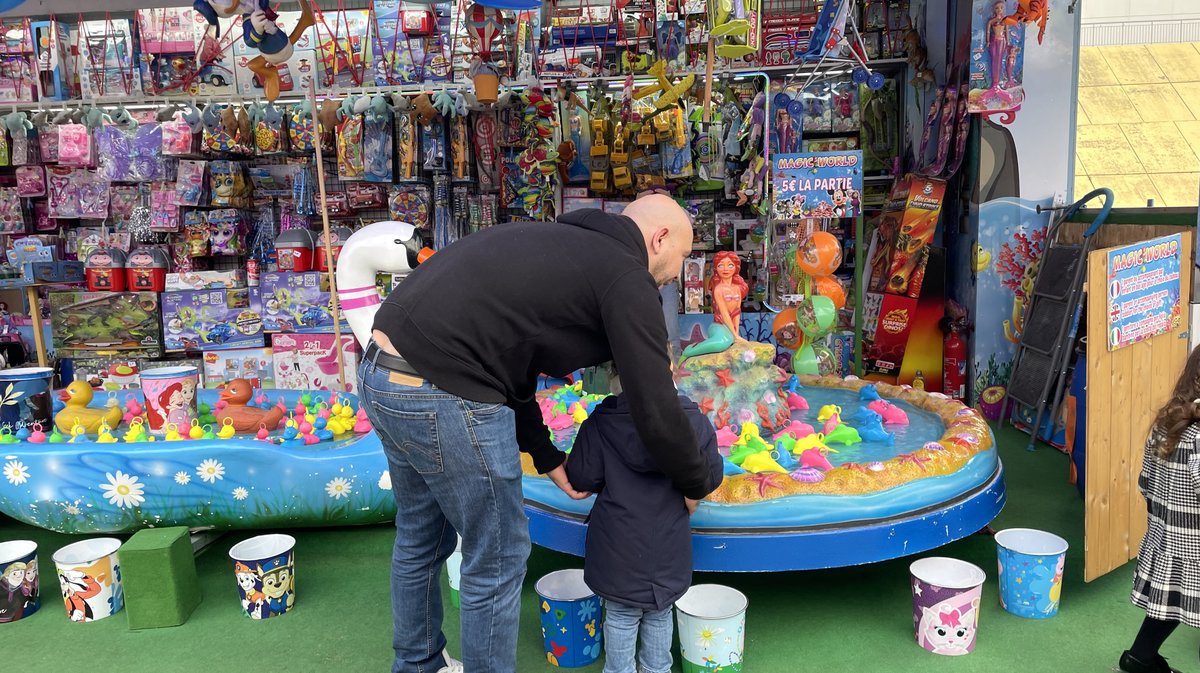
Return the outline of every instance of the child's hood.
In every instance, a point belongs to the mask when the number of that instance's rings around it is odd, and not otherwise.
[[[661,468],[644,446],[639,436],[630,411],[630,406],[625,395],[609,396],[593,410],[592,417],[600,416],[609,417],[608,421],[616,421],[598,424],[602,441],[606,444],[606,455],[617,455],[627,467],[635,472],[652,473],[662,472]],[[685,396],[680,396],[679,400],[685,413],[690,416],[694,413],[698,413],[698,408],[694,402]]]

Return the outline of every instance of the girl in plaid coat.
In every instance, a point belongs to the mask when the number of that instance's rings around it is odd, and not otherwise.
[[[1139,487],[1147,502],[1148,528],[1139,552],[1132,595],[1132,602],[1146,611],[1147,615],[1132,647],[1121,655],[1119,666],[1125,673],[1179,673],[1158,653],[1161,645],[1180,623],[1200,628],[1200,443],[1200,347],[1192,352],[1169,400],[1159,411],[1152,426],[1146,446]]]

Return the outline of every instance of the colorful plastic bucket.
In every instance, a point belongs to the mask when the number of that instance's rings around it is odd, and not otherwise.
[[[913,562],[910,567],[915,640],[925,649],[936,654],[951,656],[966,655],[973,651],[976,642],[982,586],[986,579],[984,571],[975,565],[956,559],[941,557],[930,557]]]
[[[1053,617],[1058,611],[1065,560],[1068,544],[1063,538],[1047,532],[1031,529],[1016,528],[999,531],[995,536],[997,547],[1001,606],[1010,613],[1024,618],[1041,619]]]
[[[187,434],[191,420],[197,418],[196,390],[199,386],[198,370],[194,367],[188,366],[174,366],[143,370],[140,375],[142,389],[145,397],[148,428],[152,434],[166,434],[169,424],[174,424],[181,434]]]
[[[713,584],[703,584],[691,587],[676,603],[679,638],[683,673],[701,673],[715,669],[725,672],[736,673],[742,671],[745,631],[745,622],[748,600],[744,594],[729,587]]]
[[[295,601],[293,552],[296,540],[291,536],[282,534],[268,534],[250,538],[233,546],[228,554],[232,558],[243,612],[248,618],[261,620],[284,614],[291,609]]]
[[[29,616],[36,612],[40,607],[39,594],[39,576],[37,560],[37,543],[29,540],[0,541],[0,623],[14,622]]]
[[[54,373],[52,368],[44,367],[28,367],[0,370],[0,428],[7,428],[9,432],[15,432],[21,428],[31,428],[36,422],[44,428],[49,428],[53,405],[51,397],[51,383]]]
[[[75,622],[86,622],[99,620],[120,612],[124,605],[118,556],[121,541],[114,538],[97,538],[80,541],[60,548],[53,556],[68,618]]]
[[[565,668],[575,668],[589,665],[596,661],[602,649],[602,618],[600,600],[584,582],[584,572],[579,569],[569,569],[549,573],[538,580],[535,587],[540,600],[540,612],[546,658],[552,665]]]

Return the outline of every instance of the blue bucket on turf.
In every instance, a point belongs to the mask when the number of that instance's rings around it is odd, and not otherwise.
[[[1058,613],[1063,577],[1063,571],[1068,544],[1064,539],[1054,534],[1034,529],[1016,528],[999,531],[994,537],[997,547],[1001,606],[1007,611],[1017,616],[1034,619],[1043,619],[1052,617]]]
[[[576,668],[590,665],[598,658],[602,648],[602,634],[603,618],[600,600],[583,580],[584,571],[579,569],[569,569],[552,572],[538,580],[535,587],[539,600],[539,610],[546,656],[550,664],[563,668]]]
[[[54,373],[51,367],[28,367],[0,370],[0,432],[6,431],[13,433],[23,428],[32,429],[36,423],[44,429],[49,429],[53,405],[51,394],[51,383]]]

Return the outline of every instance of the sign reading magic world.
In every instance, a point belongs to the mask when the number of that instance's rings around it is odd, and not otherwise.
[[[1109,250],[1107,256],[1107,293],[1108,349],[1112,351],[1177,329],[1181,322],[1181,283],[1182,235],[1177,234]]]
[[[856,217],[862,213],[862,151],[838,151],[817,153],[777,154],[772,156],[772,177],[774,192],[773,213],[776,220],[792,220],[810,218],[831,218]]]

